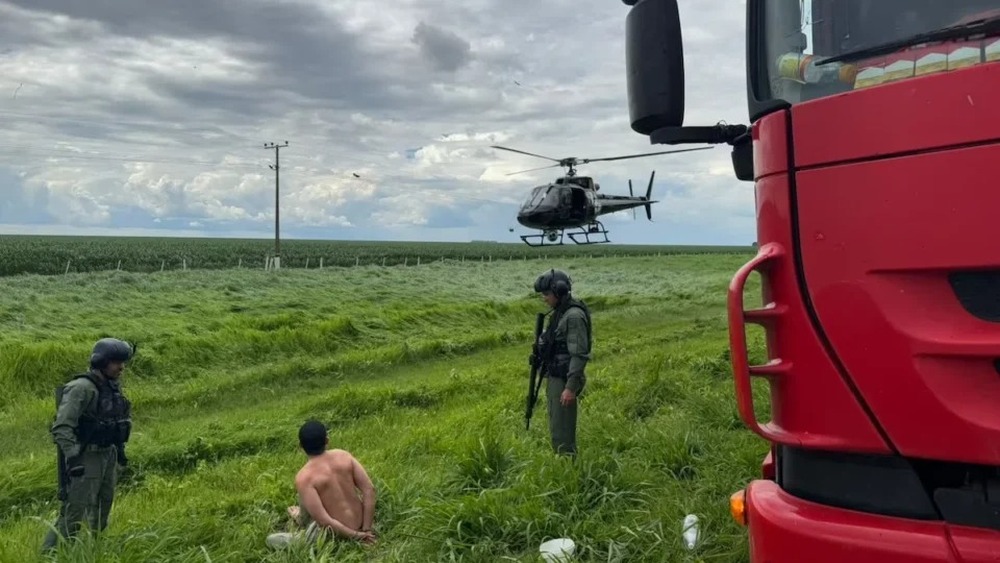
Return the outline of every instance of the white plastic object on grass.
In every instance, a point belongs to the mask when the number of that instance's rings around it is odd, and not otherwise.
[[[575,543],[570,538],[560,538],[546,541],[540,545],[540,552],[544,561],[549,562],[560,562],[569,561],[575,553]]]
[[[688,514],[683,521],[682,533],[685,544],[688,549],[693,549],[697,543],[699,534],[698,525],[698,519],[696,515],[692,514]]]

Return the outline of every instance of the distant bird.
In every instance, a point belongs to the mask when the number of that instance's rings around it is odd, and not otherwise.
[[[352,173],[354,177],[359,178],[361,177],[356,173]]]
[[[12,99],[16,99],[17,92],[20,90],[23,85],[23,83],[20,83],[18,87],[14,90],[12,97]]]

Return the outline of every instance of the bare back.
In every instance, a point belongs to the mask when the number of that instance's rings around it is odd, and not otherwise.
[[[321,524],[329,517],[351,530],[360,530],[364,523],[364,507],[357,491],[372,487],[366,472],[348,451],[332,449],[310,459],[300,470],[296,477],[296,487],[299,493],[300,501],[311,518]]]

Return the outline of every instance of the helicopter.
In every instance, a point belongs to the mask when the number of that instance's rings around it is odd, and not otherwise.
[[[492,144],[491,148],[504,150],[553,161],[557,164],[506,174],[511,175],[561,166],[568,169],[565,175],[549,183],[534,187],[518,211],[517,220],[520,225],[543,232],[529,235],[520,235],[521,240],[530,246],[556,246],[564,244],[564,233],[576,244],[590,244],[609,243],[608,232],[597,216],[631,209],[635,218],[635,208],[644,206],[647,217],[651,222],[651,205],[658,201],[650,200],[655,170],[651,174],[645,196],[635,196],[632,190],[632,183],[629,179],[629,196],[599,194],[600,186],[591,176],[576,176],[576,165],[599,161],[608,161],[710,149],[705,147],[590,159],[580,159],[573,157],[558,159]],[[579,229],[566,234],[565,229]],[[596,239],[603,234],[603,240]]]

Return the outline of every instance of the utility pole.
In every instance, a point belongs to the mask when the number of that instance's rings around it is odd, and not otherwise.
[[[280,215],[279,210],[279,152],[280,148],[287,147],[289,142],[285,141],[281,146],[272,142],[263,144],[265,149],[274,149],[275,153],[275,163],[269,166],[275,173],[275,238],[274,269],[280,269],[280,223],[279,219]]]

